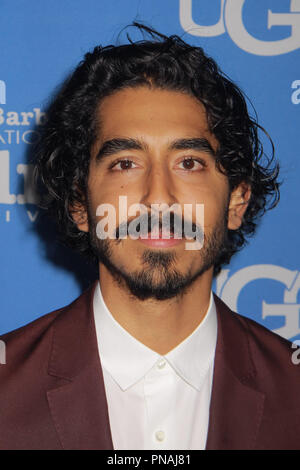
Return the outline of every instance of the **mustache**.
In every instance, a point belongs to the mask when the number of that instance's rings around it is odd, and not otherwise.
[[[170,234],[179,238],[187,238],[191,240],[202,237],[203,237],[203,228],[191,220],[185,219],[179,215],[173,212],[167,213],[161,217],[157,214],[144,213],[137,217],[125,221],[118,226],[115,231],[115,236],[117,240],[130,236],[130,224],[134,224],[135,229],[141,237],[145,237],[152,231],[165,231]]]

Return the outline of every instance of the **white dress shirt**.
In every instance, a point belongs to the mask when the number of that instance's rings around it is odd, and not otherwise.
[[[197,450],[205,449],[207,436],[215,350],[217,335],[217,319],[215,305],[212,293],[208,310],[203,320],[187,338],[163,357],[137,340],[117,322],[109,311],[103,299],[99,281],[94,294],[94,315],[99,352],[103,373],[114,450]]]

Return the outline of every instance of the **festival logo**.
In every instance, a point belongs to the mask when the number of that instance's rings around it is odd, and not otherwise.
[[[283,298],[283,302],[278,304],[272,304],[262,301],[262,321],[269,317],[285,317],[285,323],[283,327],[272,330],[276,333],[285,338],[290,339],[300,334],[299,315],[300,304],[297,303],[297,298],[300,287],[300,272],[291,270],[277,265],[261,265],[251,265],[239,270],[229,277],[229,270],[225,269],[219,274],[216,284],[216,292],[222,299],[233,311],[238,311],[238,300],[241,292],[250,282],[261,279],[269,279],[277,281],[285,286]]]
[[[194,36],[207,37],[219,36],[227,32],[235,44],[243,50],[249,53],[262,56],[271,56],[283,54],[296,50],[300,47],[300,0],[290,0],[290,12],[275,13],[269,9],[267,13],[267,20],[266,29],[270,29],[274,26],[291,26],[291,33],[289,37],[283,39],[272,41],[265,41],[252,36],[247,30],[243,21],[243,7],[248,0],[220,0],[220,14],[219,19],[214,25],[205,26],[198,24],[193,20],[192,9],[194,4],[193,0],[180,0],[179,12],[181,25],[185,31]],[[210,2],[201,1],[204,9],[208,6]]]
[[[46,115],[40,108],[34,108],[30,111],[19,111],[7,109],[7,84],[2,80],[0,80],[0,104],[4,106],[0,108],[0,145],[2,148],[0,151],[0,204],[7,205],[6,211],[0,213],[1,221],[10,222],[12,217],[12,213],[10,209],[12,205],[37,204],[37,197],[34,191],[33,178],[33,164],[15,163],[12,154],[12,148],[16,145],[31,145],[38,141],[40,137],[40,127],[45,123]],[[32,212],[32,208],[26,211],[30,222],[34,222],[38,215],[38,210]],[[24,190],[11,191],[11,181],[22,183]],[[15,183],[15,187],[22,187]]]
[[[6,85],[4,81],[2,80],[0,80],[0,104],[6,104]]]

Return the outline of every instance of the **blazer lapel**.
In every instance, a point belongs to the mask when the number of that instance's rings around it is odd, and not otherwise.
[[[206,449],[210,450],[215,449],[219,450],[232,449],[254,449],[263,413],[265,395],[256,388],[255,379],[256,373],[249,346],[246,327],[235,313],[231,312],[228,307],[215,295],[218,319],[218,336],[216,350],[213,382],[208,433]]]
[[[53,342],[48,373],[57,379],[57,387],[47,391],[47,397],[51,413],[62,447],[70,450],[74,449],[79,450],[89,449],[94,450],[101,449],[105,450],[113,448],[103,376],[98,350],[93,314],[93,302],[94,284],[90,289],[69,306],[62,311],[54,324]]]

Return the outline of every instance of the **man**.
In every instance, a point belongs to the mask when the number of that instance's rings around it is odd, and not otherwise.
[[[7,449],[300,449],[300,432],[298,398],[300,390],[299,369],[292,363],[290,343],[252,321],[232,312],[211,290],[213,277],[254,232],[259,216],[278,201],[278,166],[261,162],[263,150],[258,137],[258,124],[249,117],[243,94],[199,48],[190,46],[176,36],[166,37],[142,25],[134,24],[151,35],[151,39],[121,46],[96,47],[79,65],[51,105],[36,167],[45,207],[56,217],[61,232],[72,247],[95,257],[99,265],[99,281],[69,306],[51,313],[2,337],[7,346],[7,364],[1,367],[1,405],[0,448]]]

